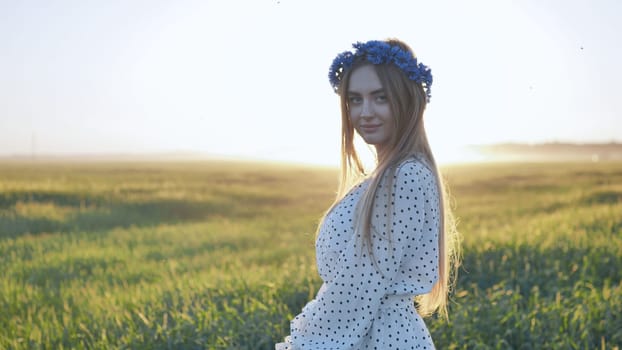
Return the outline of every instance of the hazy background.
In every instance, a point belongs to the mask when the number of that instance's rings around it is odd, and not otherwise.
[[[338,101],[327,80],[327,69],[336,54],[351,48],[351,42],[398,37],[411,45],[422,62],[430,66],[434,75],[432,98],[426,116],[431,141],[441,163],[464,159],[463,145],[508,142],[608,142],[622,139],[621,111],[622,47],[620,43],[622,3],[612,0],[536,1],[296,1],[292,0],[204,1],[0,1],[0,156],[192,152],[214,155],[332,164],[338,161],[339,114]]]

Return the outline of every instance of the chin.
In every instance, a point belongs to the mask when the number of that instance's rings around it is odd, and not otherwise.
[[[365,142],[369,145],[375,146],[379,145],[383,143],[382,141],[377,139],[378,138],[369,138],[365,139],[364,137]]]

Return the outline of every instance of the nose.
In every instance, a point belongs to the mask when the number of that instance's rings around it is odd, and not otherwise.
[[[368,100],[364,100],[363,103],[360,115],[360,117],[372,117],[373,115],[372,107],[371,104]]]

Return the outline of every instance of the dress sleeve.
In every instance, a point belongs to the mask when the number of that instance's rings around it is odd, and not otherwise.
[[[360,232],[355,232],[340,256],[336,265],[336,272],[332,280],[325,281],[317,295],[291,323],[291,336],[287,338],[288,345],[287,349],[301,350],[308,349],[356,349],[360,341],[364,339],[380,307],[384,295],[400,293],[391,286],[405,256],[410,257],[416,245],[420,244],[424,228],[426,203],[428,196],[435,194],[435,179],[430,170],[419,162],[405,162],[393,174],[392,186],[384,178],[376,193],[375,204],[372,213],[372,243],[373,258],[368,253],[368,248],[364,245]]]

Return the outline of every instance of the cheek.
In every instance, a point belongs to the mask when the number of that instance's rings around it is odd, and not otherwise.
[[[390,106],[388,104],[384,104],[382,105],[377,107],[377,112],[383,119],[387,120],[391,119],[392,121],[392,114]]]
[[[396,127],[395,126],[396,121],[393,115],[389,106],[382,106],[385,108],[383,108],[381,113],[378,113],[381,115],[384,122],[392,126],[392,127]]]
[[[357,113],[356,109],[349,109],[347,115],[348,113],[348,117],[351,122],[356,125],[356,124],[359,119],[359,113]]]
[[[387,131],[389,135],[395,135],[397,131],[396,125],[396,121],[395,119],[389,111],[388,113],[384,114],[382,119],[387,127]]]

